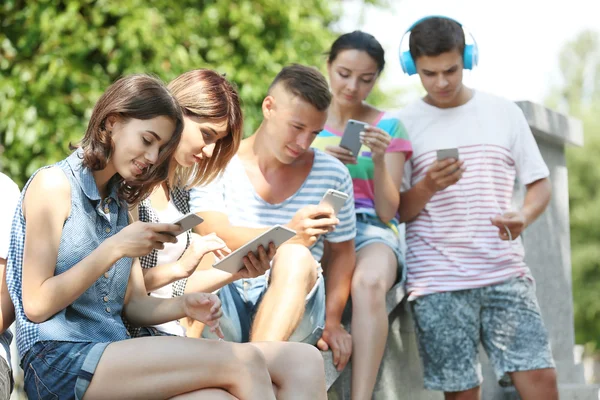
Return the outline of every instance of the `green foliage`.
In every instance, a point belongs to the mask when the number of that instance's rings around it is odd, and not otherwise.
[[[548,105],[559,108],[582,120],[584,125],[585,143],[584,148],[567,148],[567,162],[569,174],[569,189],[571,236],[576,339],[578,343],[587,344],[591,347],[600,348],[600,195],[600,165],[597,158],[600,153],[600,121],[597,116],[600,109],[600,38],[597,32],[585,31],[565,46],[560,56],[560,63],[564,81],[564,85],[556,90],[548,99]]]
[[[223,73],[238,86],[244,105],[246,134],[253,131],[258,125],[261,102],[269,83],[283,66],[293,62],[317,66],[324,72],[325,58],[322,54],[332,42],[333,34],[329,28],[340,13],[340,3],[323,0],[184,0],[175,2],[164,0],[122,0],[118,2],[106,0],[4,0],[0,6],[0,137],[4,150],[0,160],[1,169],[21,184],[39,167],[60,160],[68,154],[68,143],[77,141],[82,137],[93,105],[108,85],[124,74],[142,72],[154,74],[167,81],[188,70],[201,67],[212,68]]]
[[[571,234],[576,337],[578,343],[591,343],[596,349],[600,349],[600,216],[599,208],[600,204],[600,166],[597,161],[600,153],[600,122],[597,118],[600,102],[596,104],[578,115],[584,121],[585,137],[585,144],[583,148],[569,148],[567,152],[567,162],[569,173],[569,189]]]

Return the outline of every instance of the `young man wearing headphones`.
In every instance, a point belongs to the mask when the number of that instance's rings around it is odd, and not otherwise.
[[[472,69],[478,62],[477,44],[466,45],[464,31],[459,23],[449,18],[434,16],[417,21],[410,29],[409,50],[401,53],[402,69],[410,75],[418,74],[427,93],[425,97],[399,111],[413,145],[413,157],[406,163],[399,214],[406,225],[407,290],[414,317],[426,388],[445,392],[445,399],[479,399],[482,380],[477,347],[481,342],[502,385],[513,383],[522,399],[558,399],[555,369],[547,334],[536,299],[533,278],[525,263],[520,233],[544,211],[550,199],[549,173],[523,114],[516,104],[505,99],[468,88],[462,84],[463,69]],[[511,203],[515,178],[528,189],[521,209],[513,211]]]

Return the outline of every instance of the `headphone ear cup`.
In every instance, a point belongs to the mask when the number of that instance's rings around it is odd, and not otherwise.
[[[414,61],[410,53],[410,51],[405,51],[401,53],[400,58],[400,63],[403,71],[408,75],[413,75],[417,73],[416,66]]]
[[[464,69],[471,70],[472,70],[475,65],[477,65],[477,50],[473,45],[469,44],[470,45],[466,45],[464,51],[463,55],[463,59]]]

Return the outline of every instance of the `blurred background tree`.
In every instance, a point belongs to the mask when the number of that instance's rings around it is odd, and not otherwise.
[[[571,147],[567,148],[567,164],[569,175],[569,191],[574,305],[575,309],[575,320],[576,342],[580,344],[586,344],[589,350],[600,350],[600,165],[597,158],[600,153],[600,121],[598,117],[600,109],[600,35],[593,31],[584,31],[564,46],[559,58],[562,77],[562,84],[553,91],[547,100],[548,106],[582,120],[584,127],[584,147],[580,148]]]
[[[176,2],[164,0],[122,0],[118,2],[106,0],[4,0],[0,6],[0,140],[3,150],[0,156],[0,169],[22,185],[37,168],[64,158],[68,153],[68,144],[79,140],[83,134],[94,103],[111,83],[124,74],[144,72],[154,74],[167,82],[183,72],[197,68],[211,68],[225,74],[238,88],[243,101],[246,120],[245,133],[250,134],[260,122],[260,105],[269,83],[283,66],[295,62],[311,65],[325,71],[325,52],[337,34],[331,27],[343,12],[343,0],[183,0]],[[386,0],[364,0],[365,5],[386,6]],[[378,91],[375,101],[384,102],[387,97]]]

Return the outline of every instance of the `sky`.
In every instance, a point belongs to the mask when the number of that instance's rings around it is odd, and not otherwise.
[[[506,0],[500,1],[476,0],[389,0],[391,7],[385,10],[369,7],[365,10],[358,0],[345,0],[344,15],[336,28],[341,32],[359,29],[372,34],[381,42],[386,52],[386,70],[379,83],[384,88],[416,88],[420,85],[418,76],[407,76],[402,73],[398,60],[398,48],[402,34],[415,21],[427,15],[440,14],[457,19],[475,38],[479,47],[480,59],[479,64],[474,71],[465,71],[465,83],[470,86],[502,96],[515,101],[526,100],[543,103],[552,86],[560,84],[560,75],[558,63],[559,54],[563,46],[585,29],[600,30],[596,8],[600,8],[600,0]],[[409,96],[418,96],[418,92],[413,90]],[[409,45],[405,37],[403,49]]]

